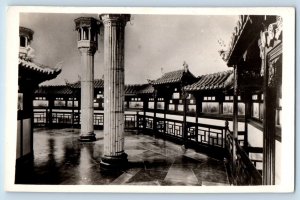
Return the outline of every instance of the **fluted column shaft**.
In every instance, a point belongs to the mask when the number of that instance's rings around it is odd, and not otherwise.
[[[74,20],[75,24],[75,28],[77,32],[78,36],[77,46],[81,54],[81,102],[80,100],[81,108],[81,131],[80,135],[79,140],[84,142],[95,141],[96,139],[94,132],[94,110],[93,106],[94,92],[94,54],[98,48],[97,35],[99,32],[100,22],[94,18],[88,17],[79,17]]]
[[[95,137],[94,132],[93,118],[94,114],[93,102],[94,90],[94,51],[88,48],[80,48],[81,56],[81,67],[82,65],[81,71],[82,69],[81,78],[81,131],[80,138],[83,139],[93,137],[91,138]]]
[[[127,157],[124,151],[124,31],[128,16],[129,15],[113,14],[105,14],[100,16],[102,19],[104,26],[104,155],[106,158],[119,157]],[[105,162],[105,158],[101,160]]]

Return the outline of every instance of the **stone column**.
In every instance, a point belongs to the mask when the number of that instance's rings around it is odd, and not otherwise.
[[[75,18],[76,29],[81,35],[78,41],[78,48],[81,54],[81,99],[81,132],[79,138],[80,141],[84,141],[88,142],[91,141],[95,141],[96,139],[94,132],[94,109],[93,105],[94,91],[94,55],[97,49],[97,40],[93,36],[99,32],[99,28],[97,20],[93,18],[87,17],[81,17],[76,19]]]
[[[123,168],[127,163],[127,155],[124,151],[124,31],[126,23],[130,19],[130,15],[120,14],[102,14],[99,16],[102,21],[104,26],[104,94],[104,154],[100,165],[102,169],[108,169]]]

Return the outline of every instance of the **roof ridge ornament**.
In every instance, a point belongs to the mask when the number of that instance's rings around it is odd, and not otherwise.
[[[186,61],[183,62],[184,71],[185,73],[188,72],[188,63],[187,65]]]

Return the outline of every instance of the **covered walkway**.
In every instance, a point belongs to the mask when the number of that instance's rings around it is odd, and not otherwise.
[[[63,184],[61,185],[92,184],[99,185],[103,184],[142,185],[196,185],[200,186],[213,185],[229,185],[229,181],[223,160],[216,159],[190,149],[185,150],[180,145],[141,133],[131,132],[125,132],[125,151],[128,155],[128,168],[122,171],[110,171],[109,173],[101,171],[99,164],[103,155],[103,131],[95,131],[96,137],[96,141],[91,143],[78,142],[78,137],[80,133],[80,129],[54,129],[36,128],[34,131],[34,157],[32,161],[28,161],[25,166],[16,169],[16,184]]]

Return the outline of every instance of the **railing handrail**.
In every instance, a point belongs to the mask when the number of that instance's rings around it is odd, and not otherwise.
[[[262,176],[251,161],[247,154],[239,144],[237,140],[238,139],[234,139],[236,140],[237,153],[238,152],[241,157],[241,158],[245,164],[246,164],[248,169],[252,172],[254,177],[257,181],[257,179],[262,179]]]
[[[188,122],[185,123],[190,124],[191,124],[207,128],[211,128],[221,130],[225,129],[224,128],[224,126],[214,125],[199,123],[186,121]],[[179,120],[171,119],[167,118],[163,118],[159,117],[149,116],[145,115],[146,118],[156,118],[157,121],[161,121],[165,120],[178,123],[183,123],[183,121]],[[137,116],[141,116],[144,117],[144,115],[137,114]]]
[[[233,156],[233,149],[232,145],[234,145],[233,142],[234,141],[236,149],[237,157],[237,158],[236,162],[238,162],[240,158],[241,160],[241,162],[245,164],[247,170],[250,174],[251,178],[251,184],[258,185],[260,185],[261,184],[262,176],[255,166],[252,162],[248,155],[239,143],[238,138],[233,138],[232,132],[228,129],[226,131],[226,144],[230,143],[228,144],[232,146],[227,147],[231,157]],[[234,163],[232,163],[235,165],[238,163]]]

